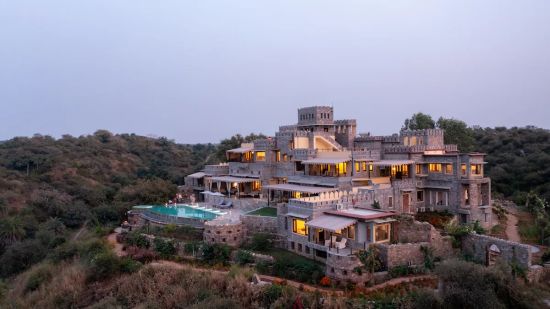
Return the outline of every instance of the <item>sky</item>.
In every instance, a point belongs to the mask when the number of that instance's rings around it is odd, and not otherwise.
[[[118,133],[164,136],[182,143],[215,142],[235,134],[262,133],[273,136],[279,126],[297,123],[297,108],[316,105],[332,105],[336,119],[357,119],[359,131],[379,135],[399,132],[405,118],[417,112],[463,120],[472,125],[491,126],[516,126],[533,125],[550,129],[550,1],[546,0],[370,1],[279,0],[275,1],[173,0],[154,1],[126,0],[35,0],[0,0],[0,140],[37,133],[59,137],[65,133],[77,136],[105,129]]]

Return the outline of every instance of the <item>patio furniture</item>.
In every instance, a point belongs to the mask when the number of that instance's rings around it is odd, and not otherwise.
[[[335,245],[336,248],[339,249],[344,249],[346,246],[347,239],[345,238],[341,238],[343,239],[339,242],[336,242]]]

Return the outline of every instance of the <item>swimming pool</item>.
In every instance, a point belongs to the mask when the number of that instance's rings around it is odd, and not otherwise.
[[[198,219],[207,220],[212,220],[221,215],[226,213],[218,210],[208,209],[198,206],[193,206],[182,204],[177,205],[164,206],[162,205],[146,205],[136,206],[133,208],[142,209],[146,209],[154,213],[178,217]]]

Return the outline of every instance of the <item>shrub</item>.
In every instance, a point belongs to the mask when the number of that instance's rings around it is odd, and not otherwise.
[[[204,244],[202,247],[202,259],[206,262],[212,265],[217,264],[221,264],[226,265],[230,258],[230,249],[228,246],[216,244]]]
[[[548,249],[543,253],[541,258],[542,262],[546,262],[550,261],[550,249]]]
[[[118,257],[111,252],[101,252],[93,257],[90,261],[89,269],[87,278],[91,281],[103,280],[112,276],[118,273],[120,269],[120,262]]]
[[[26,240],[24,241],[15,243],[7,248],[0,258],[0,276],[5,277],[15,274],[27,269],[34,264],[42,260],[47,255],[47,249],[39,240]]]
[[[323,276],[320,281],[321,282],[319,282],[321,286],[325,286],[326,287],[330,286],[331,282],[330,278],[326,276]]]
[[[240,250],[236,252],[235,260],[236,262],[241,265],[249,264],[254,262],[254,258],[252,254],[248,251],[244,250]]]
[[[379,201],[375,200],[372,204],[371,206],[375,209],[380,209],[381,207]]]
[[[129,246],[131,247],[126,248],[126,254],[133,259],[142,263],[147,263],[152,261],[158,258],[158,254],[155,252],[149,249],[142,248],[134,246]]]
[[[131,273],[135,272],[139,270],[143,264],[138,261],[136,261],[131,258],[125,257],[127,258],[121,258],[119,264],[119,268],[120,272],[127,273]]]
[[[45,266],[37,269],[33,272],[31,273],[27,279],[25,286],[25,292],[33,291],[39,288],[42,284],[51,280],[52,276],[52,274],[49,268],[50,267]]]
[[[75,256],[78,254],[78,246],[74,243],[66,243],[57,247],[50,253],[49,257],[52,261],[56,263],[73,258]]]
[[[273,284],[264,288],[262,292],[262,302],[265,307],[269,308],[271,304],[272,304],[278,299],[282,296],[283,291],[283,287],[280,285]]]
[[[132,246],[136,246],[142,248],[149,248],[150,244],[148,239],[145,236],[138,232],[131,232],[126,235],[125,241],[128,245]]]
[[[203,243],[197,242],[191,242],[189,243],[185,243],[184,246],[184,251],[187,255],[188,254],[196,255],[200,248],[202,244]]]
[[[162,239],[158,238],[157,237],[154,241],[154,243],[155,251],[159,253],[162,258],[168,258],[172,256],[176,253],[176,249],[172,242],[170,241],[166,241]]]
[[[435,264],[434,251],[433,247],[425,246],[421,246],[420,249],[424,256],[424,267],[429,270],[435,269],[434,268]]]
[[[315,284],[319,282],[324,275],[322,268],[316,262],[305,259],[291,259],[287,258],[281,259],[278,258],[273,265],[272,270],[273,275],[293,280]]]
[[[119,210],[115,207],[108,205],[100,205],[100,206],[93,208],[91,212],[92,212],[93,217],[96,221],[102,225],[105,225],[111,223],[117,223],[120,221]]]
[[[273,237],[271,234],[263,233],[258,233],[253,235],[251,242],[250,247],[251,250],[263,252],[267,251],[272,248]]]

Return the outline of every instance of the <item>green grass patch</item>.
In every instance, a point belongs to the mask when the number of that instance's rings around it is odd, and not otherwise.
[[[277,215],[277,208],[271,207],[264,207],[255,210],[247,214],[252,215],[254,215],[272,217],[276,217]]]

